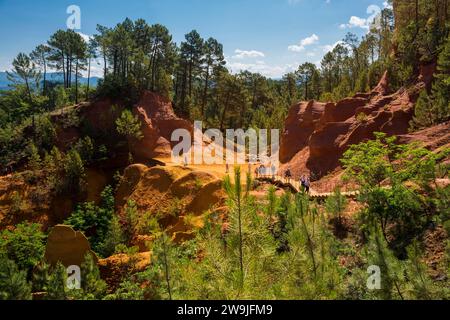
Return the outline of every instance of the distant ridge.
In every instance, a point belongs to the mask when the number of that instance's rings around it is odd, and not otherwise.
[[[8,80],[6,72],[0,72],[0,90],[10,90],[11,88],[9,85],[13,84]],[[63,83],[63,74],[61,73],[48,73],[46,79],[48,81],[55,82],[59,82]],[[98,83],[101,78],[97,77],[91,77],[90,80],[90,85],[95,88],[98,84]],[[79,83],[82,84],[87,84],[88,80],[88,79],[84,77],[80,77],[79,79]]]

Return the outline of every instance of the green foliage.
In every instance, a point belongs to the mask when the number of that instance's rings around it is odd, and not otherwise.
[[[44,234],[41,230],[41,226],[37,224],[27,223],[20,223],[13,231],[5,230],[0,233],[0,253],[6,254],[9,259],[15,262],[20,269],[28,273],[43,257],[45,248],[44,241],[46,238]]]
[[[118,239],[107,240],[106,238],[110,233],[112,220],[114,213],[114,197],[112,188],[108,185],[101,194],[101,204],[98,206],[91,202],[80,204],[75,211],[65,222],[65,224],[71,225],[75,230],[82,231],[89,237],[92,247],[96,252],[105,253],[110,252],[107,248],[106,242],[116,240]]]
[[[369,265],[379,266],[381,273],[381,289],[374,292],[375,295],[380,299],[384,299],[388,300],[395,299],[404,299],[405,297],[404,288],[400,285],[405,282],[402,263],[397,259],[389,248],[379,228],[375,228],[371,230],[371,234],[368,245],[365,249],[365,254]]]
[[[450,71],[450,37],[447,38],[443,45],[440,53],[438,59],[437,73],[435,75],[431,96],[426,95],[423,91],[415,107],[416,117],[413,122],[417,127],[421,128],[444,122],[450,119]]]
[[[337,188],[333,194],[329,197],[327,199],[325,203],[325,205],[327,212],[333,216],[333,217],[338,219],[339,223],[343,222],[342,221],[342,214],[345,210],[348,203],[346,197],[342,195],[342,194],[339,188]]]
[[[105,300],[112,300],[129,301],[144,300],[144,291],[141,287],[141,284],[132,278],[124,281],[120,283],[119,287],[114,294],[109,295],[105,297]]]
[[[434,116],[432,110],[432,106],[433,102],[428,95],[427,90],[423,89],[420,94],[415,106],[415,114],[412,125],[419,128],[423,128],[431,126],[435,123],[433,120]]]
[[[46,299],[50,300],[67,300],[68,296],[67,281],[67,272],[65,267],[59,262],[54,268],[52,274],[51,272],[50,278],[48,283]]]
[[[17,266],[14,261],[10,260],[0,253],[0,300],[31,300],[31,288],[27,280],[27,272],[23,270],[19,270]]]
[[[436,203],[440,197],[441,189],[431,187],[435,184],[437,163],[447,155],[449,151],[444,149],[442,152],[434,153],[414,144],[404,145],[395,145],[396,137],[387,138],[385,134],[376,133],[376,140],[370,141],[353,146],[345,153],[342,161],[346,170],[346,176],[360,185],[360,200],[365,206],[361,217],[364,228],[376,225],[380,229],[387,242],[388,236],[387,226],[394,224],[396,228],[392,231],[395,241],[388,241],[390,246],[394,247],[399,255],[405,255],[405,248],[412,239],[417,236],[430,221],[431,217],[435,214],[439,214],[439,208]]]
[[[41,163],[41,159],[38,150],[34,144],[35,143],[30,143],[28,149],[30,150],[28,151],[29,155],[28,162],[30,169],[35,171],[40,169]]]
[[[32,286],[33,292],[47,292],[50,279],[51,275],[50,265],[48,265],[45,261],[37,264],[33,270],[32,279]]]
[[[64,164],[65,190],[70,191],[79,192],[83,186],[82,184],[84,180],[85,171],[83,161],[80,155],[75,149],[71,149],[67,154]]]
[[[82,296],[83,300],[98,300],[102,298],[106,295],[106,291],[107,287],[105,282],[101,279],[99,270],[91,254],[87,254],[81,267],[81,284]]]
[[[110,221],[109,225],[108,230],[104,238],[103,242],[100,243],[98,247],[98,252],[104,257],[108,257],[114,254],[118,245],[125,243],[125,239],[124,232],[117,216],[113,215]]]
[[[151,276],[149,280],[153,283],[158,284],[153,293],[154,296],[160,299],[167,299],[171,300],[174,298],[173,293],[176,288],[174,288],[175,284],[175,275],[172,270],[174,266],[176,257],[176,251],[175,246],[165,232],[160,232],[156,234],[156,238],[152,245],[152,255]]]
[[[137,116],[133,116],[130,110],[125,110],[117,120],[116,123],[116,128],[118,133],[128,138],[131,138],[139,140],[143,138],[143,135],[141,129],[141,124]]]
[[[135,235],[139,224],[137,207],[135,202],[131,200],[129,200],[125,209],[125,228],[124,233],[126,241],[129,244],[132,240]]]

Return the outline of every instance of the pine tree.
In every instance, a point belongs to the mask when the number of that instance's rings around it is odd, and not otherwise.
[[[369,239],[369,243],[365,250],[365,254],[367,258],[369,266],[376,266],[380,268],[381,274],[381,289],[376,291],[375,295],[384,300],[398,299],[405,300],[405,293],[402,284],[405,284],[403,264],[395,257],[389,248],[379,227],[372,227],[370,231]]]
[[[40,263],[35,267],[33,271],[32,282],[33,292],[47,292],[50,279],[50,267],[45,261]]]
[[[28,147],[29,151],[27,152],[29,153],[28,162],[29,168],[34,171],[39,170],[41,167],[41,158],[39,154],[39,152],[36,146],[33,142],[30,142],[29,146]]]
[[[329,214],[332,214],[333,217],[338,219],[338,222],[341,227],[342,225],[342,214],[344,211],[347,205],[347,200],[345,196],[343,196],[339,188],[337,188],[333,194],[329,197],[328,197],[326,201],[325,206]]]
[[[58,263],[51,274],[48,286],[47,297],[50,300],[67,300],[67,272],[65,267],[60,263]]]
[[[157,237],[153,244],[152,248],[153,260],[154,258],[153,268],[155,268],[156,274],[160,275],[160,279],[156,281],[164,284],[164,290],[165,294],[169,300],[172,300],[174,292],[173,273],[172,268],[174,264],[174,247],[171,240],[164,231],[160,231],[156,236]]]
[[[437,72],[435,76],[435,82],[433,86],[432,94],[433,98],[433,106],[432,115],[435,123],[445,122],[450,119],[450,50],[450,35],[444,43],[440,54],[438,60]]]
[[[6,258],[4,255],[0,254],[0,300],[31,300],[31,288],[27,280],[27,275],[26,271],[22,271],[18,269],[17,265],[12,261]]]
[[[108,257],[114,254],[117,246],[124,243],[125,239],[122,228],[119,221],[118,217],[114,215],[111,219],[106,235],[103,242],[99,245],[99,253],[104,257]]]
[[[105,282],[101,279],[99,270],[91,254],[87,254],[81,267],[81,288],[83,292],[84,299],[90,300],[95,299],[100,299],[105,296],[107,287]]]

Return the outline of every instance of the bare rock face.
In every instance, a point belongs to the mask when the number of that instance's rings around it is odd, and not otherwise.
[[[60,262],[67,267],[73,265],[81,266],[84,261],[86,254],[90,254],[94,257],[94,262],[97,263],[98,259],[95,253],[91,250],[89,242],[83,233],[75,231],[69,226],[63,225],[56,225],[52,230],[48,238],[45,254],[45,260],[50,264],[54,265]]]
[[[106,259],[99,260],[98,265],[101,276],[106,282],[108,284],[108,288],[110,292],[114,292],[118,288],[120,284],[127,275],[131,273],[132,274],[142,272],[150,265],[151,259],[151,252],[142,252],[144,253],[133,254],[135,255],[120,254],[114,255]]]
[[[287,118],[280,148],[280,161],[296,175],[310,173],[316,178],[320,178],[339,168],[342,155],[351,146],[374,138],[374,132],[383,132],[389,135],[404,135],[408,133],[414,110],[414,105],[421,90],[425,88],[432,79],[433,65],[421,67],[422,72],[416,84],[408,88],[403,88],[390,95],[389,80],[387,71],[383,76],[378,85],[369,93],[359,93],[353,97],[344,99],[336,103],[303,102],[292,107]]]
[[[311,101],[309,102],[302,102],[292,107],[285,122],[285,129],[281,138],[280,160],[283,164],[288,161],[299,151],[308,145],[308,141],[311,135],[315,130],[328,104]]]
[[[171,137],[174,130],[179,129],[185,129],[192,133],[194,128],[190,122],[177,117],[173,110],[171,101],[156,94],[151,92],[145,92],[139,102],[134,109],[134,114],[138,116],[142,123],[141,129],[145,138],[138,141],[132,141],[132,154],[138,159],[143,160],[147,160],[155,158],[166,158],[171,156],[171,149],[174,145],[171,141]]]
[[[177,117],[174,111],[170,100],[150,91],[145,91],[142,95],[138,103],[134,106],[133,111],[134,115],[141,121],[141,129],[144,137],[140,140],[132,139],[129,141],[131,145],[131,152],[135,158],[135,160],[144,162],[156,158],[166,158],[171,156],[171,149],[176,143],[171,143],[171,137],[174,130],[179,129],[185,129],[192,133],[193,131],[193,125],[188,121]],[[115,162],[109,158],[109,162],[114,162],[110,166],[114,165],[119,167],[127,164],[128,156],[128,150],[117,150],[116,141],[108,138],[116,129],[116,120],[125,109],[123,101],[107,99],[107,98],[95,101],[81,104],[68,108],[62,112],[59,112],[52,115],[54,121],[63,123],[68,114],[72,112],[76,113],[83,123],[83,128],[96,133],[99,136],[103,136],[106,144],[110,148],[115,148],[116,157]],[[56,145],[60,150],[66,150],[83,135],[80,127],[65,127],[58,130],[57,134]],[[122,154],[126,155],[124,158]]]
[[[224,197],[221,180],[213,174],[182,167],[155,167],[149,168],[142,165],[132,165],[125,170],[124,175],[116,194],[116,203],[118,212],[123,212],[129,200],[134,201],[140,214],[160,214],[161,218],[160,222],[176,242],[180,239],[187,239],[195,228],[202,225],[204,213],[219,206],[223,205]]]

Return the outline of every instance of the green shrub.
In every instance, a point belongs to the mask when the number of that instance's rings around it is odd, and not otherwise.
[[[0,253],[2,252],[6,254],[8,258],[14,261],[20,269],[29,272],[38,263],[42,260],[44,254],[45,248],[44,242],[46,237],[42,231],[40,225],[26,222],[17,225],[14,231],[5,230],[0,233]]]

